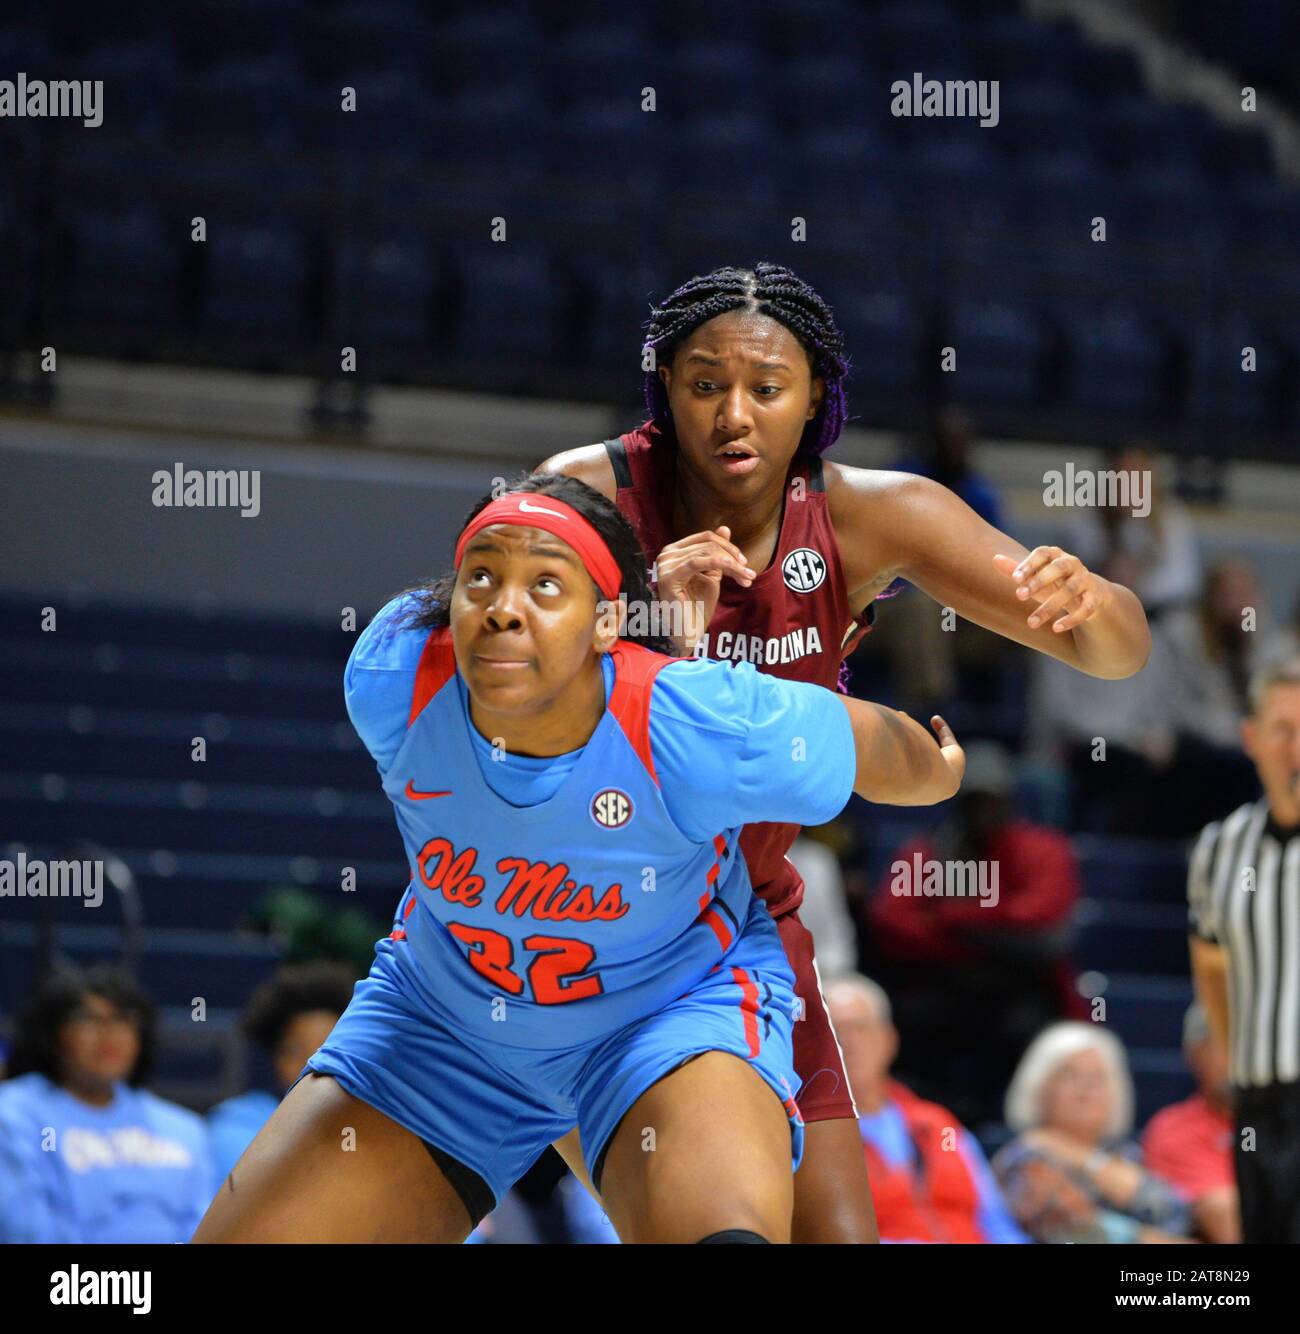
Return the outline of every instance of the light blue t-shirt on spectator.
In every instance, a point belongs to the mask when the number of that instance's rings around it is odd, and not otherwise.
[[[100,1108],[73,1097],[39,1073],[28,1073],[0,1084],[0,1243],[187,1243],[214,1196],[217,1184],[208,1131],[201,1116],[144,1090],[116,1083],[112,1102]]]

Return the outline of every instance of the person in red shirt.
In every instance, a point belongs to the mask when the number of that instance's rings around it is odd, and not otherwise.
[[[1039,1030],[1058,1018],[1086,1018],[1069,953],[1072,916],[1081,892],[1079,868],[1067,838],[1054,830],[1017,819],[1012,806],[1013,770],[1005,749],[984,740],[968,746],[966,778],[948,821],[898,848],[865,912],[865,945],[871,968],[892,995],[907,1056],[905,1069],[925,1088],[962,1091],[953,1105],[960,1116],[974,1124],[998,1118],[1002,1093],[1021,1053]],[[953,1014],[979,1014],[978,1024],[953,1023]]]
[[[1183,1046],[1185,1059],[1197,1082],[1198,1090],[1192,1097],[1162,1109],[1148,1123],[1141,1143],[1147,1167],[1179,1190],[1192,1203],[1195,1232],[1208,1243],[1236,1244],[1241,1242],[1241,1224],[1233,1155],[1234,1127],[1226,1051],[1211,1033],[1205,1012],[1198,1004],[1188,1008],[1184,1023]]]

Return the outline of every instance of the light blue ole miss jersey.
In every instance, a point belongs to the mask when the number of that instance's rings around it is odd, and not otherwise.
[[[412,880],[398,910],[392,938],[413,987],[440,1018],[483,1040],[519,1047],[557,1049],[601,1038],[677,999],[717,966],[747,917],[752,891],[737,835],[747,821],[781,819],[815,826],[837,815],[851,793],[856,768],[851,724],[842,703],[825,688],[763,675],[750,665],[669,658],[622,640],[602,659],[608,707],[584,748],[545,758],[507,755],[479,734],[470,717],[468,688],[457,671],[450,630],[401,629],[396,623],[405,604],[397,598],[363,632],[347,665],[346,698],[351,718],[378,764],[405,846]]]

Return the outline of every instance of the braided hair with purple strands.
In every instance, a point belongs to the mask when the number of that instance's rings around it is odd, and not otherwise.
[[[653,348],[655,365],[670,363],[678,344],[691,332],[716,316],[739,310],[763,314],[777,321],[794,335],[809,356],[813,376],[823,378],[825,389],[820,409],[805,428],[798,453],[821,455],[837,440],[846,421],[847,403],[844,384],[849,368],[842,334],[835,322],[831,307],[814,289],[783,265],[760,262],[751,270],[727,266],[692,278],[655,307],[647,325],[642,348]],[[660,429],[671,429],[667,394],[656,368],[644,375],[644,394],[647,411]]]

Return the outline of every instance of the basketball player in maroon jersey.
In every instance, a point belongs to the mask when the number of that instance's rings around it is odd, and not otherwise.
[[[920,476],[837,465],[820,457],[838,437],[846,418],[844,341],[826,301],[788,269],[763,262],[751,270],[724,268],[692,279],[655,308],[643,343],[656,354],[645,383],[649,421],[618,439],[561,452],[540,466],[577,477],[617,502],[655,562],[659,597],[703,607],[703,637],[678,647],[716,658],[750,661],[762,670],[836,689],[843,660],[872,625],[874,599],[897,578],[905,578],[965,619],[1100,678],[1121,679],[1142,669],[1151,646],[1142,605],[1131,591],[1097,575],[1060,547],[1041,545],[1031,552],[987,523],[946,487]],[[805,1160],[795,1179],[794,1242],[852,1242],[877,1240],[857,1117],[838,1045],[823,1003],[810,934],[797,917],[803,883],[786,855],[799,827],[767,823],[747,826],[741,840],[754,886],[776,919],[805,1009],[795,1028],[795,1065],[803,1083],[797,1102],[807,1126]],[[582,1161],[567,1139],[556,1145],[571,1166]]]

